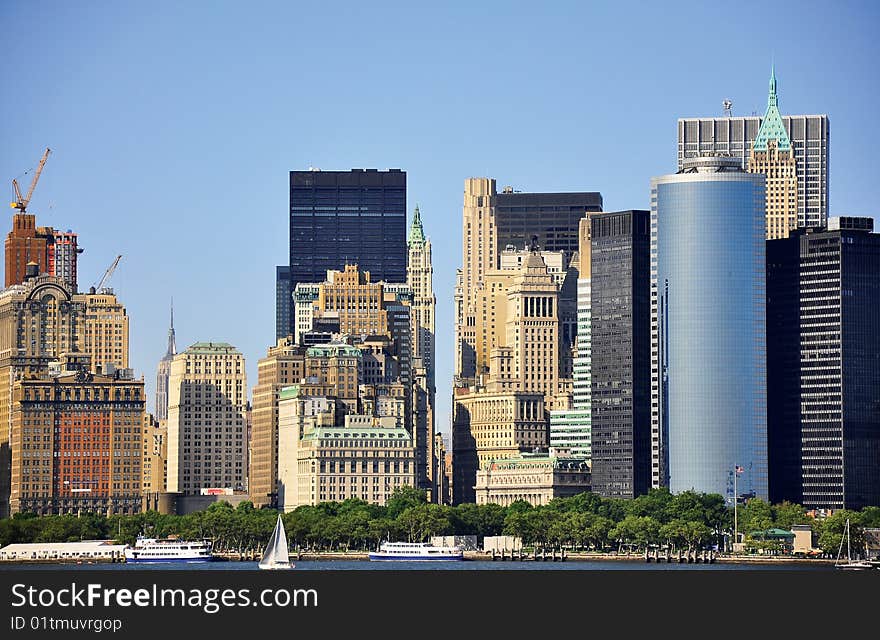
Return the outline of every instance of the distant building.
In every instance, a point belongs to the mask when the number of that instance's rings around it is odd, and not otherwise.
[[[199,495],[204,488],[230,488],[234,491],[245,491],[247,484],[247,449],[245,415],[247,400],[246,374],[244,355],[228,343],[198,342],[176,356],[172,362],[169,386],[168,457],[167,491],[187,495]]]
[[[145,496],[165,492],[165,488],[167,469],[167,425],[163,422],[159,422],[152,414],[144,413],[142,437],[143,443],[143,484],[142,491]]]
[[[498,504],[502,506],[508,506],[514,502],[521,500],[536,506],[548,504],[554,498],[570,497],[590,490],[590,465],[582,459],[556,456],[552,453],[523,453],[516,457],[494,461],[478,471],[475,490],[477,504]]]
[[[156,398],[156,413],[157,419],[161,422],[166,422],[168,417],[168,403],[169,399],[168,388],[170,376],[171,364],[177,353],[176,339],[173,321],[173,302],[171,308],[171,317],[167,343],[166,353],[161,360],[158,367],[157,375]]]
[[[719,156],[688,159],[679,173],[652,179],[651,211],[652,347],[652,417],[659,426],[667,460],[651,462],[664,475],[663,463],[668,467],[669,488],[675,493],[688,490],[732,496],[734,467],[744,468],[737,490],[767,500],[767,418],[765,304],[765,222],[764,175],[743,172],[739,159]],[[593,323],[593,376],[596,389],[596,327]],[[596,451],[594,394],[594,461]],[[594,485],[599,475],[594,465]]]
[[[770,461],[770,493],[773,500],[796,500],[809,509],[858,509],[880,503],[880,372],[877,359],[880,352],[880,234],[874,233],[871,218],[842,217],[829,219],[828,227],[801,231],[788,238],[767,243],[768,372],[770,381],[768,434]]]

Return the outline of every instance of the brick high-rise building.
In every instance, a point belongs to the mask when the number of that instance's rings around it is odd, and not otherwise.
[[[5,246],[5,288],[24,282],[27,272],[27,265],[32,262],[37,265],[37,274],[49,274],[49,247],[54,238],[54,230],[46,227],[37,227],[35,214],[17,213],[13,215],[13,227],[6,237]]]
[[[143,381],[120,375],[94,375],[85,370],[78,370],[79,362],[72,358],[71,368],[43,378],[18,378],[11,384],[12,410],[10,417],[11,448],[12,452],[10,505],[11,513],[26,512],[53,514],[92,512],[115,513],[134,513],[140,511],[142,499],[142,434],[145,402]]]
[[[51,229],[52,238],[48,248],[48,262],[47,273],[62,279],[69,284],[74,292],[78,291],[77,270],[78,256],[83,250],[78,247],[78,235],[70,230],[64,232]]]

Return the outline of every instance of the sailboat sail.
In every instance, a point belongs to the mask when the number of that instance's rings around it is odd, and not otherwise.
[[[284,567],[289,566],[288,542],[280,514],[275,527],[259,564],[260,568],[265,568]]]

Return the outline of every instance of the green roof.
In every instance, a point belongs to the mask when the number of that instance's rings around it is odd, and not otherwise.
[[[280,391],[279,396],[279,400],[283,400],[298,397],[300,393],[300,384],[283,387]]]
[[[771,528],[763,531],[754,531],[749,534],[754,539],[783,538],[794,538],[794,533],[790,531],[777,528]]]
[[[352,357],[362,357],[362,351],[356,347],[345,344],[323,344],[313,346],[308,348],[306,355],[310,357],[331,357],[335,356]]]
[[[754,151],[767,151],[769,140],[775,140],[780,151],[790,151],[792,147],[778,108],[778,102],[776,90],[775,68],[771,67],[771,75],[769,87],[768,106],[753,146]]]
[[[413,220],[409,231],[408,244],[411,246],[415,244],[419,244],[421,245],[425,243],[425,237],[420,216],[420,212],[417,205],[415,208]]]

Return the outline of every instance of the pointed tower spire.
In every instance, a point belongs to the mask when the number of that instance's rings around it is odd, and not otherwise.
[[[415,206],[414,215],[409,234],[408,243],[411,246],[415,244],[424,244],[425,240],[425,237],[423,229],[418,205]]]
[[[173,304],[173,296],[171,302],[170,325],[168,336],[168,345],[166,354],[166,358],[172,357],[177,354],[175,330],[174,327]]]
[[[771,74],[769,84],[768,107],[773,106],[775,107],[778,106],[777,91],[777,85],[775,73],[775,63],[771,63]]]
[[[763,151],[767,150],[768,141],[775,140],[779,151],[791,151],[791,142],[778,109],[777,84],[775,73],[775,64],[771,64],[771,74],[769,84],[768,105],[753,146],[754,150]]]

